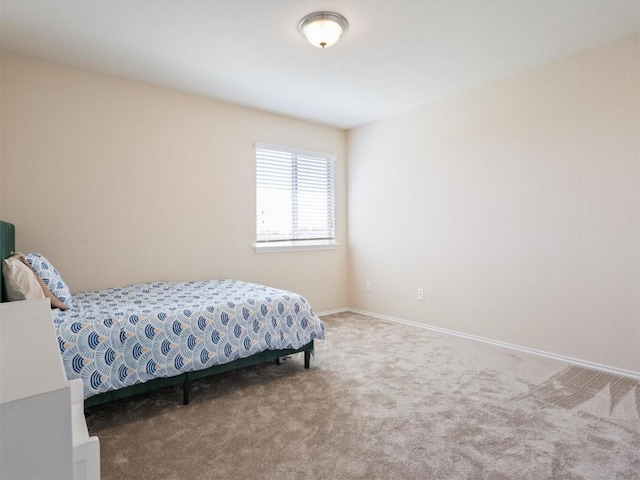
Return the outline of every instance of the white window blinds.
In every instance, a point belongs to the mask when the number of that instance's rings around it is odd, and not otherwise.
[[[281,147],[256,144],[257,242],[297,241],[310,240],[331,240],[335,239],[334,214],[334,159],[332,155],[307,152]]]

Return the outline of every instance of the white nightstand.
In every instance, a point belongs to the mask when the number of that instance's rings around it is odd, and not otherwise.
[[[0,478],[23,479],[98,479],[100,475],[99,441],[97,437],[89,437],[84,414],[82,387],[82,380],[67,381],[51,316],[49,299],[32,301],[0,303],[0,425]]]

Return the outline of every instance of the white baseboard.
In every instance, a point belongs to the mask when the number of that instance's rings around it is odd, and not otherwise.
[[[316,316],[321,317],[333,314],[342,313],[350,311],[349,308],[345,307],[343,308],[321,312],[315,312]]]
[[[565,356],[535,349],[512,344],[487,338],[447,329],[375,313],[352,308],[347,311],[373,317],[382,320],[399,323],[437,332],[456,336],[497,346],[541,356],[581,366],[627,377],[640,381],[640,372],[631,371]]]

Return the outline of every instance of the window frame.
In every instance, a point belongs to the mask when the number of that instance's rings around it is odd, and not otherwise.
[[[253,246],[256,253],[296,251],[323,250],[336,249],[338,244],[336,240],[337,235],[336,230],[335,186],[336,156],[330,153],[315,151],[288,146],[258,142],[254,144],[255,178],[256,183],[255,187],[256,199],[255,203],[256,207],[255,214],[255,241]],[[258,240],[258,173],[257,169],[258,161],[258,149],[284,152],[291,155],[324,158],[331,163],[331,192],[330,190],[332,213],[331,217],[333,224],[333,238],[328,239],[282,240]]]

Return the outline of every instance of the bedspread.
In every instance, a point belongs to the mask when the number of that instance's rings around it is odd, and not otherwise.
[[[51,310],[67,379],[82,378],[85,398],[101,393],[157,378],[175,376],[187,371],[199,370],[249,356],[265,350],[297,349],[316,339],[324,339],[324,326],[304,297],[294,293],[260,285],[233,280],[176,283],[152,283],[72,295],[73,307],[66,311]]]

